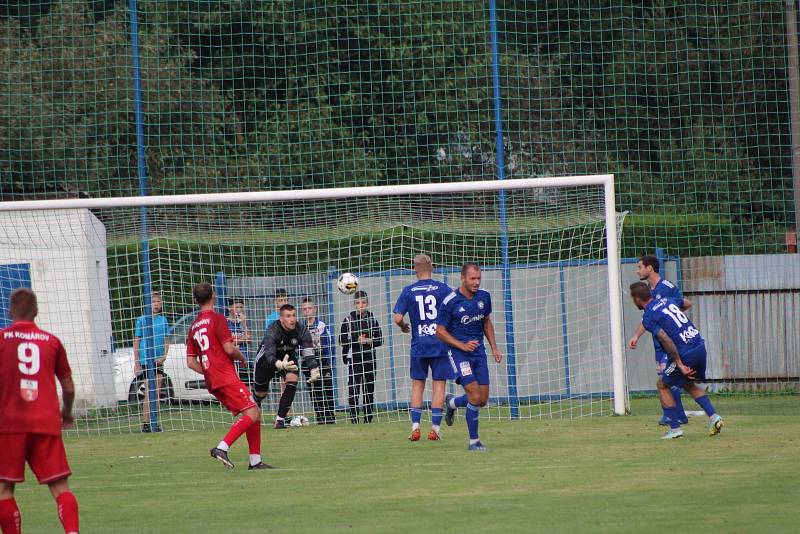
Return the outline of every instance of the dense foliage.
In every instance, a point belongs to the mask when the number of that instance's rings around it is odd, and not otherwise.
[[[400,2],[385,0],[346,3],[339,0],[245,1],[138,0],[147,170],[151,193],[210,192],[486,179],[495,175],[495,137],[487,4],[463,1]],[[509,0],[498,2],[507,171],[510,178],[612,172],[618,176],[618,207],[640,215],[658,212],[667,249],[686,248],[678,239],[702,238],[703,226],[687,222],[697,215],[723,228],[718,253],[739,249],[749,252],[770,251],[781,244],[784,228],[793,224],[783,2],[746,0],[695,2],[656,0]],[[132,195],[139,189],[128,3],[91,0],[10,0],[0,10],[0,195],[7,200],[57,194]]]

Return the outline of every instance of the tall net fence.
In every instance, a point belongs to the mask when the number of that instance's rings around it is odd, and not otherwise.
[[[622,232],[623,282],[635,280],[635,258],[657,252],[668,276],[697,304],[691,315],[707,339],[714,368],[710,386],[719,391],[796,392],[800,374],[800,331],[794,325],[800,305],[800,263],[786,253],[797,234],[796,193],[793,189],[790,60],[797,8],[782,1],[498,1],[496,6],[476,2],[196,1],[141,0],[137,2],[12,0],[0,6],[0,197],[4,200],[226,192],[483,180],[505,175],[506,179],[614,173],[618,211],[628,212]],[[111,295],[113,318],[141,313],[145,283],[140,229],[132,211],[96,214],[109,233],[108,266],[127,264],[119,284],[132,290]],[[198,273],[182,261],[207,261],[162,245],[192,234],[201,215],[188,209],[150,211],[156,281],[161,269]],[[343,239],[358,241],[362,225],[377,220],[389,208],[355,203],[356,220],[336,227]],[[114,319],[111,334],[121,343],[130,341],[132,322]],[[629,375],[652,356],[641,349],[627,354]],[[629,376],[631,391],[653,391],[652,380]],[[537,203],[565,205],[558,193],[538,192]],[[4,288],[21,282],[13,267],[3,267]],[[269,209],[253,226],[273,216],[299,217]],[[635,324],[637,311],[626,305],[625,323]],[[233,239],[220,222],[218,243]],[[298,263],[309,262],[303,251],[292,251]],[[498,146],[496,115],[505,127]],[[251,274],[220,270],[231,279]],[[491,54],[493,36],[498,44],[498,56]],[[236,212],[218,219],[244,217]]]

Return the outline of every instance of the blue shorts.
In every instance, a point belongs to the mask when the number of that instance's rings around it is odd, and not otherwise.
[[[695,377],[693,381],[705,382],[705,376],[707,361],[707,354],[705,345],[701,345],[695,348],[680,357],[685,365],[695,370]],[[680,372],[674,362],[669,362],[669,365],[665,368],[661,377],[664,384],[670,387],[683,387],[689,380]]]
[[[463,386],[465,386],[475,381],[480,385],[489,385],[490,381],[486,355],[476,356],[466,356],[461,353],[453,353],[452,350],[449,354],[448,359],[456,378],[456,382]]]
[[[413,380],[426,380],[428,376],[428,370],[430,370],[433,380],[448,380],[454,378],[452,370],[447,357],[443,356],[439,357],[412,357],[410,360],[410,375]]]

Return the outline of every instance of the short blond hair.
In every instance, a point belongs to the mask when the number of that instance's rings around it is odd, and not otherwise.
[[[430,256],[426,254],[418,254],[413,260],[415,270],[419,269],[425,271],[433,271],[433,265],[432,260]]]

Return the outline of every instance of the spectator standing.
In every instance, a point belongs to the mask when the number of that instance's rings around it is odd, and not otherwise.
[[[307,327],[311,334],[316,357],[319,363],[321,376],[320,380],[313,385],[311,392],[312,402],[314,407],[317,424],[335,424],[335,407],[334,403],[332,367],[335,359],[335,346],[333,337],[328,326],[318,316],[318,310],[316,302],[310,297],[304,297],[301,308]]]
[[[164,374],[164,363],[168,355],[169,345],[168,337],[169,331],[169,324],[166,318],[162,315],[163,303],[160,293],[154,291],[151,296],[151,313],[141,315],[136,321],[133,346],[134,352],[134,372],[137,377],[143,377],[145,382],[145,392],[143,410],[143,421],[142,432],[146,433],[163,431],[157,423],[151,425],[151,412],[157,414]],[[151,379],[154,373],[155,391],[151,391]],[[150,404],[153,399],[152,411]]]
[[[364,415],[363,423],[372,423],[374,412],[374,397],[376,362],[376,349],[383,344],[383,335],[380,327],[372,312],[368,311],[369,302],[367,294],[363,289],[354,293],[354,310],[349,313],[342,322],[339,338],[342,349],[343,362],[348,365],[348,409],[351,423],[355,424],[359,422],[359,400],[363,397],[362,411]]]

